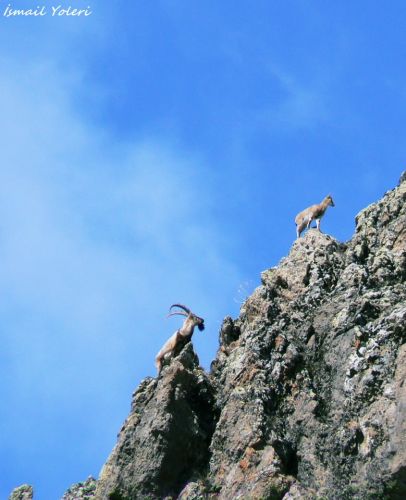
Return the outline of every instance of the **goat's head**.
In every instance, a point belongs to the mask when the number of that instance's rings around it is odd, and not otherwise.
[[[171,309],[176,307],[181,309],[180,311],[178,310],[179,311],[170,312],[168,316],[177,315],[181,315],[187,317],[187,318],[192,320],[194,325],[197,326],[200,331],[203,331],[205,327],[204,323],[204,319],[196,315],[187,307],[181,304],[172,304],[169,310],[171,311]]]
[[[331,195],[328,195],[326,198],[327,202],[328,200],[328,205],[334,207],[335,205]]]

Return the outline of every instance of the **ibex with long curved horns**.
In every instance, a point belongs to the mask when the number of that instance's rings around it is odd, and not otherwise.
[[[297,215],[295,219],[296,226],[297,238],[299,238],[301,233],[305,228],[309,229],[310,225],[313,220],[316,220],[316,225],[318,230],[320,231],[320,221],[325,212],[329,206],[335,207],[332,197],[329,195],[327,195],[320,204],[316,204],[309,207],[304,210]]]
[[[159,374],[161,370],[163,359],[171,355],[178,344],[183,340],[190,338],[193,334],[196,325],[201,331],[204,330],[204,319],[194,314],[190,309],[183,305],[179,304],[172,304],[169,311],[175,307],[182,309],[181,311],[177,310],[168,314],[168,316],[181,315],[186,317],[181,328],[176,331],[166,342],[156,356],[155,363]]]

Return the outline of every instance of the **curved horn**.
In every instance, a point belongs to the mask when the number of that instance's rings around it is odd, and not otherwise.
[[[172,305],[171,305],[169,310],[170,310],[174,307],[178,307],[184,310],[185,311],[187,311],[185,312],[189,314],[191,313],[190,309],[185,306],[181,304],[174,304]]]
[[[176,311],[174,312],[173,312],[167,315],[167,317],[173,316],[174,315],[178,315],[187,316],[189,315],[185,312],[180,311]]]

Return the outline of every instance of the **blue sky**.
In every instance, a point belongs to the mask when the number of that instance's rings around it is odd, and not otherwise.
[[[34,486],[37,500],[57,500],[71,484],[97,474],[116,441],[116,435],[129,410],[131,394],[142,378],[155,374],[153,359],[163,342],[179,325],[180,318],[165,318],[170,303],[184,302],[206,319],[207,328],[193,337],[203,367],[208,368],[218,346],[218,330],[224,315],[236,316],[244,299],[259,283],[259,274],[285,256],[295,238],[294,215],[331,192],[336,203],[321,223],[325,231],[343,241],[351,238],[356,213],[395,186],[405,165],[406,101],[406,7],[403,1],[382,2],[262,1],[91,1],[72,0],[71,5],[93,10],[87,18],[28,18],[0,16],[1,111],[0,118],[0,317],[2,345],[0,352],[0,471],[0,498],[6,498],[12,488],[26,481]],[[10,3],[13,8],[60,5],[19,0]],[[9,2],[0,2],[1,15]]]

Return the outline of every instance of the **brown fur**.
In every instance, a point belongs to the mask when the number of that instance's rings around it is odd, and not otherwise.
[[[188,309],[183,306],[179,306],[188,311],[188,313],[183,313],[177,312],[171,314],[180,314],[186,316],[186,318],[181,328],[174,333],[166,342],[160,350],[156,356],[155,361],[156,367],[158,371],[158,376],[162,368],[162,363],[165,358],[170,356],[174,351],[176,347],[180,342],[189,338],[193,335],[194,329],[196,325],[200,330],[204,330],[204,320],[194,314]]]
[[[295,221],[296,225],[297,237],[299,238],[304,229],[310,227],[312,221],[316,220],[317,229],[320,231],[320,221],[328,207],[329,206],[335,206],[332,197],[329,195],[327,195],[320,204],[316,204],[309,207],[302,211],[296,216]]]

